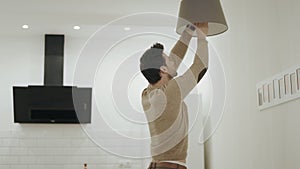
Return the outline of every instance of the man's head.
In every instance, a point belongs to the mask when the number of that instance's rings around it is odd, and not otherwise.
[[[145,51],[145,52],[140,59],[140,69],[145,78],[147,79],[150,84],[154,84],[158,82],[161,78],[162,74],[166,74],[171,78],[175,76],[176,76],[176,72],[172,71],[171,64],[167,55],[163,53],[164,46],[163,45],[159,43],[155,43],[151,48]]]

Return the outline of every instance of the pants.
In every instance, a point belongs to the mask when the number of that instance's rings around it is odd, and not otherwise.
[[[186,167],[178,164],[171,163],[165,162],[161,163],[157,163],[151,162],[148,168],[149,169],[187,169]]]

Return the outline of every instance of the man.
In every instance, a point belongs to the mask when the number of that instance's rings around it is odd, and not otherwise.
[[[196,85],[204,75],[206,73],[208,64],[208,50],[206,38],[208,27],[208,23],[194,23],[196,24],[187,26],[180,38],[172,49],[169,58],[163,51],[164,48],[162,44],[156,43],[141,56],[140,61],[140,68],[142,73],[149,83],[149,85],[142,93],[142,105],[147,118],[148,123],[151,136],[151,149],[152,161],[148,169],[153,169],[157,168],[164,169],[186,169],[186,162],[188,143],[188,120],[187,107],[183,100]],[[186,52],[193,33],[196,31],[197,35],[197,49],[193,63],[187,71],[181,76],[174,78],[177,74],[177,70]]]

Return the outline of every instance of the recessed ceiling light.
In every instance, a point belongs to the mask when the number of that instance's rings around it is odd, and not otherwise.
[[[80,28],[80,26],[74,26],[73,29],[75,30],[79,30]]]
[[[129,27],[124,27],[124,30],[127,31],[131,30],[131,28]]]
[[[24,29],[28,29],[30,27],[27,25],[22,25],[23,30]]]

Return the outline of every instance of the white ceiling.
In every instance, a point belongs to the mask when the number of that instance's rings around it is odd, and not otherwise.
[[[1,27],[0,36],[15,36],[38,35],[42,35],[48,33],[59,33],[68,34],[68,36],[89,36],[99,28],[99,26],[104,25],[118,18],[137,13],[154,12],[164,13],[177,16],[180,0],[100,0],[0,0],[1,3],[0,8],[1,16],[0,14]],[[131,24],[144,26],[147,25],[151,27],[151,21],[140,20],[136,20],[132,23],[126,23]],[[24,30],[20,27],[24,24],[28,24],[31,28]],[[71,29],[74,25],[78,25],[82,28],[78,31]],[[166,21],[161,21],[161,25],[152,25],[153,26],[162,26]],[[159,23],[157,20],[155,23]]]

